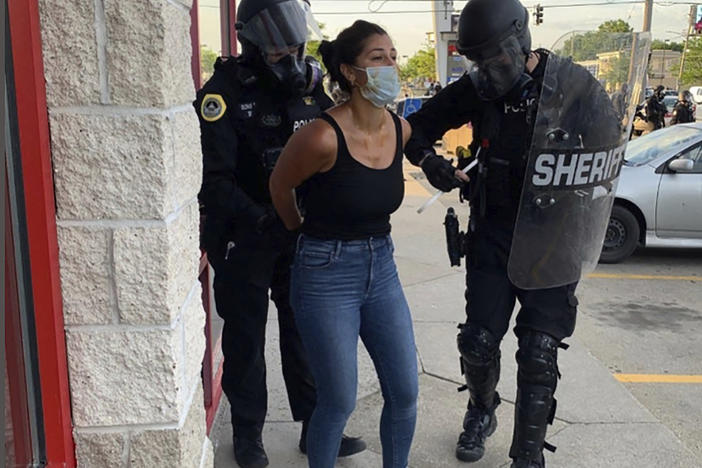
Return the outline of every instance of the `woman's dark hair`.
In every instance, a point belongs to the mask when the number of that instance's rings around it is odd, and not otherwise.
[[[357,20],[352,25],[341,32],[334,41],[323,41],[318,49],[332,82],[337,82],[342,90],[351,93],[351,85],[341,72],[341,64],[346,64],[353,65],[363,50],[367,39],[374,35],[387,35],[387,33],[383,28],[376,24],[361,20]]]

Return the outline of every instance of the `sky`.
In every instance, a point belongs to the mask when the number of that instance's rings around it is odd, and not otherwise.
[[[411,55],[421,47],[426,38],[426,32],[433,30],[432,13],[369,14],[368,9],[380,7],[380,12],[404,11],[415,10],[424,11],[431,10],[432,1],[404,0],[377,1],[359,0],[312,0],[312,8],[317,20],[326,24],[325,32],[333,37],[356,19],[363,19],[379,23],[388,31],[401,55]],[[616,5],[617,1],[611,1],[612,5],[557,8],[549,8],[549,5],[567,5],[591,3],[604,3],[604,0],[542,0],[538,2],[544,7],[543,24],[536,26],[530,18],[530,27],[534,47],[552,47],[559,37],[573,30],[592,30],[605,21],[612,19],[624,19],[636,30],[642,30],[644,3]],[[669,5],[680,0],[654,3],[652,23],[652,34],[654,39],[681,41],[688,21],[689,5]],[[454,2],[454,9],[461,9],[466,3],[459,0]],[[524,1],[526,7],[534,6],[538,1]],[[328,15],[336,12],[358,12],[345,15]]]
[[[325,24],[325,34],[333,38],[345,27],[349,26],[358,18],[378,23],[386,29],[394,41],[400,57],[413,55],[425,42],[427,32],[433,31],[433,20],[430,0],[311,0],[312,10],[317,21]],[[643,22],[644,3],[622,3],[628,0],[524,0],[523,4],[529,8],[539,3],[544,7],[543,24],[536,26],[531,16],[530,23],[533,48],[542,47],[551,48],[558,38],[571,31],[596,29],[601,23],[611,19],[624,19],[637,31],[642,30]],[[689,3],[681,4],[683,0],[661,0],[654,3],[652,22],[652,35],[654,39],[682,42],[688,19]],[[212,44],[217,42],[217,23],[216,9],[201,7],[201,35],[203,43]],[[467,2],[456,0],[453,7],[459,11]],[[203,5],[219,3],[215,0],[199,0]],[[608,3],[603,5],[573,6],[573,4]],[[380,13],[371,13],[368,9],[376,9]],[[416,13],[405,13],[408,11],[419,11]]]

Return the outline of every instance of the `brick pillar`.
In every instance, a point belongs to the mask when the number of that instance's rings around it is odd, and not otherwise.
[[[197,278],[199,258],[197,192],[200,186],[201,164],[198,122],[191,105],[195,93],[190,68],[191,45],[189,33],[191,0],[40,0],[42,35],[56,195],[60,262],[75,439],[79,465],[89,467],[212,467],[213,452],[206,434],[200,371],[204,348],[204,317]]]

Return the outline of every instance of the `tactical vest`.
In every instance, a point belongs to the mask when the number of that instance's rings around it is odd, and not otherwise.
[[[238,138],[236,177],[238,185],[255,201],[264,204],[271,203],[268,180],[282,150],[292,134],[319,116],[323,109],[316,96],[290,97],[276,91],[275,87],[263,86],[259,79],[247,68],[236,60],[230,60],[220,64],[232,78],[226,93],[229,97],[232,127]]]

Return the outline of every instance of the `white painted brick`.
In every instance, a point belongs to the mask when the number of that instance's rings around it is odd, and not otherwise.
[[[168,238],[170,247],[167,270],[169,275],[168,292],[168,299],[169,305],[175,313],[182,307],[198,276],[200,258],[199,241],[199,212],[197,202],[193,201],[188,205],[182,208],[177,219],[170,223],[168,227]]]
[[[126,227],[116,229],[114,235],[114,249],[115,279],[120,320],[124,324],[171,324],[176,318],[197,277],[200,255],[198,244],[198,213],[197,204],[193,201],[182,209],[174,220],[159,227]]]
[[[76,457],[78,466],[88,468],[122,468],[122,455],[128,438],[127,434],[119,432],[109,433],[84,433],[77,429],[74,433],[74,439],[76,446]]]
[[[175,330],[78,330],[67,330],[66,339],[74,424],[78,426],[94,426],[169,423],[180,420],[178,396],[181,387],[176,374],[180,336]]]
[[[176,104],[183,104],[193,100],[195,91],[191,71],[190,17],[188,10],[163,0],[143,0],[137,1],[105,0],[105,11],[108,42],[107,58],[110,92],[114,104],[142,107],[169,107]]]
[[[115,278],[117,293],[117,302],[119,306],[120,323],[139,324],[169,324],[177,313],[177,309],[168,303],[169,275],[169,251],[172,247],[169,242],[167,229],[165,223],[162,227],[148,228],[120,228],[115,230],[114,237]]]
[[[100,102],[100,84],[97,47],[95,28],[94,0],[67,1],[63,0],[39,0],[44,69],[46,81],[48,107],[59,106],[96,104]]]
[[[203,450],[204,452],[202,461],[201,468],[214,468],[214,451],[213,446],[209,438],[205,442]]]
[[[205,347],[205,313],[202,304],[201,294],[202,290],[198,281],[194,292],[188,303],[187,302],[183,315],[182,320],[184,331],[183,350],[183,358],[179,365],[183,368],[184,388],[187,389],[192,388],[201,378],[202,362],[204,357]]]
[[[200,468],[203,452],[203,443],[206,437],[205,430],[205,417],[201,384],[197,389],[182,427],[176,429],[160,430],[152,430],[136,432],[132,435],[130,450],[130,468],[174,467],[185,468]]]
[[[64,311],[64,322],[68,325],[114,324],[114,313],[115,309],[111,270],[110,249],[112,230],[80,227],[59,227],[58,233],[60,270]]]
[[[191,106],[185,111],[176,113],[172,120],[173,140],[173,149],[168,167],[168,187],[169,209],[174,210],[196,197],[200,187],[202,178],[202,159],[199,124],[194,110]]]
[[[162,115],[142,115],[138,116],[118,115],[113,116],[66,114],[51,114],[52,151],[57,205],[57,215],[59,219],[164,219],[166,210],[166,147],[172,147],[170,127]]]

